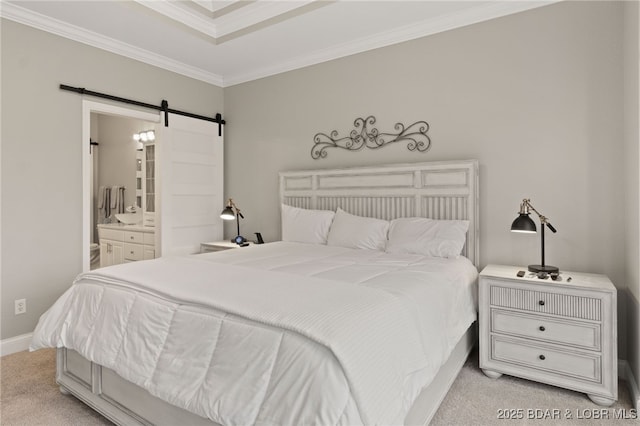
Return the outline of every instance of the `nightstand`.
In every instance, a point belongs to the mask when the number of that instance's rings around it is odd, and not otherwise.
[[[217,241],[213,242],[207,242],[201,243],[200,253],[221,251],[231,249],[239,248],[243,247],[233,242],[227,241]],[[246,242],[250,245],[254,244],[251,242]]]
[[[479,284],[480,367],[488,377],[497,378],[506,374],[586,393],[592,401],[599,405],[608,406],[617,400],[617,302],[616,289],[609,279],[603,275],[567,272],[561,272],[559,280],[553,281],[550,277],[540,279],[522,267],[489,265],[480,273]],[[521,270],[526,272],[523,277],[515,275]]]

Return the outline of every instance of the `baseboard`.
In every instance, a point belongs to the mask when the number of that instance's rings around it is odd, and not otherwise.
[[[10,355],[11,354],[22,351],[27,350],[33,336],[33,332],[25,334],[6,339],[0,341],[0,356]]]
[[[625,360],[618,360],[618,374],[619,378],[626,381],[630,395],[631,402],[635,409],[638,410],[640,409],[640,392],[639,388],[632,371],[627,361]]]

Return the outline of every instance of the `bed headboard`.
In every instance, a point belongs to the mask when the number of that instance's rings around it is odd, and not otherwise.
[[[479,268],[479,204],[478,163],[477,160],[432,162],[352,168],[280,172],[280,200],[284,204],[307,209],[335,210],[339,207],[352,214],[389,220],[402,217],[421,217],[451,220],[469,220],[470,224],[463,254]]]

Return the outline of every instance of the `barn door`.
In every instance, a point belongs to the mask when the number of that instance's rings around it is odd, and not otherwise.
[[[156,252],[163,256],[189,254],[199,252],[201,242],[222,240],[223,234],[223,225],[219,215],[224,206],[223,191],[223,136],[219,136],[219,128],[217,123],[171,114],[168,128],[159,123],[156,128],[157,183],[158,205],[156,221]]]

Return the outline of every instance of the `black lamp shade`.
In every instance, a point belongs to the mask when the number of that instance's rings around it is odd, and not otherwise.
[[[236,216],[231,206],[226,206],[221,213],[220,216],[223,220],[232,220],[236,218]]]
[[[511,226],[511,232],[532,233],[536,233],[537,231],[536,225],[533,220],[529,216],[529,214],[525,213],[520,213],[518,217],[514,220]]]

